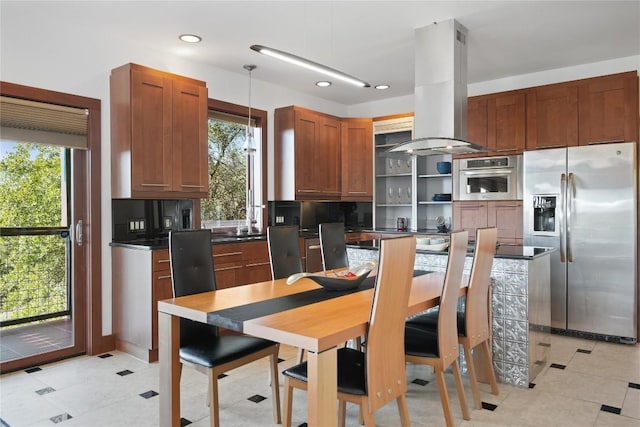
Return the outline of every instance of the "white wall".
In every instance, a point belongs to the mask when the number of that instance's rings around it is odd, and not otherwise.
[[[102,195],[102,281],[103,335],[112,334],[111,253],[109,245],[111,232],[109,75],[111,69],[130,62],[206,81],[209,89],[209,97],[229,102],[246,105],[248,98],[248,75],[243,73],[238,74],[194,62],[181,52],[170,55],[138,46],[133,42],[122,43],[115,40],[102,45],[87,34],[80,34],[72,40],[66,39],[53,30],[47,31],[54,21],[49,16],[47,21],[29,22],[31,28],[41,28],[41,34],[22,34],[25,22],[19,19],[2,19],[0,38],[0,79],[3,81],[100,99],[102,111]],[[257,80],[258,69],[254,74],[252,89],[252,105],[268,112],[269,168],[273,171],[273,110],[278,107],[294,104],[342,117],[372,117],[414,111],[412,95],[364,104],[347,106],[316,98]],[[616,60],[521,76],[469,85],[470,96],[631,70],[640,68],[640,57],[632,57]],[[269,173],[269,194],[273,195],[273,174]]]

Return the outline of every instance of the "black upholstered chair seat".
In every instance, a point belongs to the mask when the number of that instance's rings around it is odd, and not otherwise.
[[[340,348],[337,352],[338,392],[356,395],[366,395],[365,370],[365,357],[364,353],[350,348]],[[301,381],[308,382],[307,369],[307,362],[303,362],[284,371],[284,374]]]
[[[239,359],[274,345],[275,343],[263,339],[247,336],[225,335],[227,336],[218,336],[209,338],[201,342],[181,346],[179,350],[179,356],[184,361],[210,368],[221,365],[228,362]]]
[[[411,325],[415,328],[420,328],[432,331],[437,332],[438,323],[439,307],[435,307],[434,309],[416,316],[406,321],[406,325]],[[466,317],[464,312],[458,310],[457,315],[457,328],[459,336],[466,336]]]
[[[435,358],[439,357],[437,328],[432,330],[419,327],[415,327],[407,324],[405,327],[405,354],[413,356],[424,357],[431,357]]]

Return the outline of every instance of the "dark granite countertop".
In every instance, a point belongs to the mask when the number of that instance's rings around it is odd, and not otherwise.
[[[138,239],[124,242],[111,242],[109,246],[116,247],[123,247],[143,250],[168,249],[168,237],[159,237],[157,238]],[[266,234],[261,234],[257,235],[235,236],[213,236],[211,240],[213,245],[220,244],[241,243],[255,241],[266,241]]]
[[[530,260],[550,253],[555,250],[554,248],[525,246],[519,245],[499,245],[496,249],[496,253],[495,258],[508,259],[523,259]],[[371,250],[378,250],[378,243],[374,240],[367,240],[364,241],[348,243],[346,247]],[[423,250],[418,248],[417,253],[444,255],[448,254],[447,250],[441,251]],[[473,244],[469,246],[467,250],[468,256],[472,256],[474,248]]]

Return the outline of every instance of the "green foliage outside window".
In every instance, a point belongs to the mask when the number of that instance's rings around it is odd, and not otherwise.
[[[10,236],[2,235],[0,241],[0,320],[18,319],[42,314],[67,310],[66,257],[67,240],[57,235],[30,235]],[[68,221],[61,214],[66,211],[62,205],[62,148],[30,144],[16,144],[14,149],[0,157],[0,227],[6,228],[27,227],[59,227]]]
[[[246,217],[246,154],[244,150],[246,126],[230,122],[210,119],[208,129],[209,194],[209,198],[201,201],[202,221],[224,221],[235,220],[244,221]]]

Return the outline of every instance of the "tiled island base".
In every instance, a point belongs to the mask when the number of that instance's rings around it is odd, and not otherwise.
[[[527,255],[527,248],[523,248],[523,256],[501,256],[499,251],[494,260],[491,274],[492,282],[492,351],[494,368],[499,382],[526,388],[546,365],[550,346],[550,258],[548,250],[538,254],[531,248],[531,256]],[[416,254],[415,269],[444,272],[447,264],[447,253],[420,252]],[[349,265],[355,266],[378,258],[377,248],[367,248],[348,247]],[[472,254],[468,254],[465,264],[465,274],[469,273],[472,262]]]

